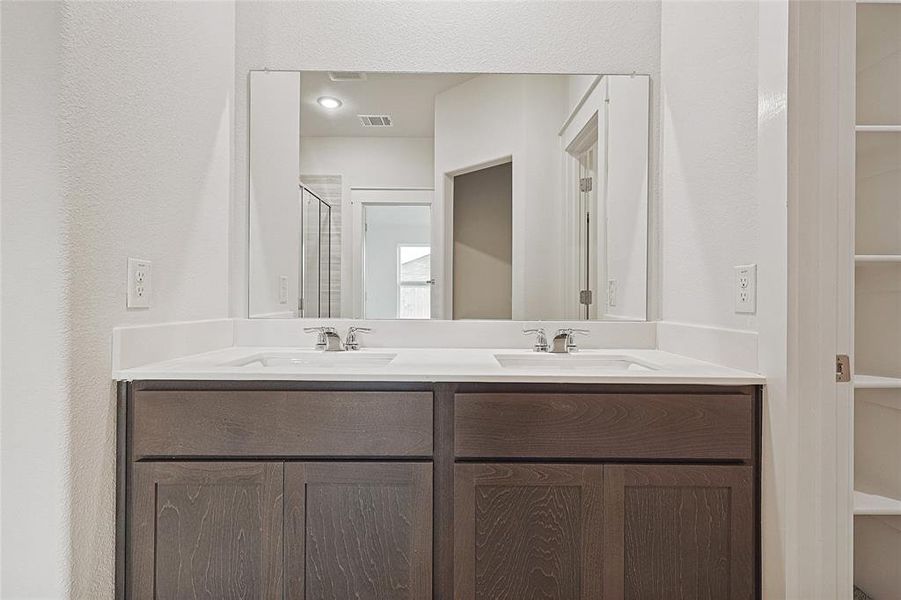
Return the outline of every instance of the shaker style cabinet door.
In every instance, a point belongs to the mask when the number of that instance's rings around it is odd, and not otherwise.
[[[603,467],[593,465],[505,464],[456,464],[455,469],[455,599],[460,600],[524,600],[552,598],[556,600],[595,600],[601,597],[603,526]]]
[[[423,600],[432,597],[432,480],[430,463],[286,463],[285,468],[285,597],[290,600]]]
[[[751,467],[725,466],[624,465],[605,467],[605,545],[604,600],[750,600],[755,597],[755,543],[753,471]]]
[[[161,463],[135,463],[130,551],[130,576],[126,590],[127,598],[166,600],[204,598],[278,599],[282,597],[282,535],[283,507],[282,502],[283,468],[281,463],[215,463],[211,462]]]

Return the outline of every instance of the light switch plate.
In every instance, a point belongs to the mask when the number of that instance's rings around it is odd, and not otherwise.
[[[607,304],[611,307],[615,307],[617,302],[617,279],[608,279],[607,288]]]
[[[743,314],[752,314],[756,313],[757,288],[756,289],[757,277],[757,264],[734,266],[735,279],[734,284],[735,294],[734,309],[736,313]]]
[[[142,259],[128,258],[127,281],[127,293],[126,304],[127,308],[151,308],[152,283],[152,265],[151,261]]]

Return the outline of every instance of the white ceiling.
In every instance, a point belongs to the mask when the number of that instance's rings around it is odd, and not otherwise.
[[[475,74],[368,73],[365,81],[331,81],[328,72],[304,72],[301,76],[301,136],[434,137],[434,99],[437,94],[476,76]],[[394,127],[378,128],[363,128],[358,117],[359,114],[388,114],[393,118]],[[327,110],[318,105],[317,98],[330,95],[341,100],[344,104],[336,110]]]

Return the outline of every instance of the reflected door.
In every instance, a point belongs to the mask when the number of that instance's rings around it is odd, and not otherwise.
[[[408,319],[429,318],[431,310],[430,292],[431,282],[431,210],[429,205],[379,204],[364,205],[363,276],[363,302],[365,318]]]
[[[603,249],[604,237],[603,218],[597,198],[597,140],[579,156],[579,183],[580,225],[579,229],[580,247],[579,258],[580,264],[579,269],[580,291],[579,289],[580,319],[598,319],[598,282],[603,280]]]

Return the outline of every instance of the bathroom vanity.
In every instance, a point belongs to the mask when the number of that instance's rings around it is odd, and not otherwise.
[[[247,73],[247,313],[208,345],[165,362],[145,348],[190,345],[177,324],[132,344],[114,378],[119,381],[118,592],[121,598],[284,598],[294,600],[750,600],[760,597],[760,413],[762,376],[662,352],[650,307],[648,205],[653,183],[652,87],[649,75],[573,74],[322,72],[269,69]],[[700,357],[757,354],[756,345],[713,342],[706,330]]]
[[[300,598],[313,599],[637,598],[752,599],[760,596],[760,381],[708,365],[682,359],[683,367],[662,364],[666,354],[648,350],[638,357],[590,350],[560,359],[633,361],[649,370],[597,373],[552,371],[556,364],[503,367],[497,356],[532,359],[530,351],[494,352],[494,365],[477,367],[476,350],[376,350],[340,354],[361,362],[337,376],[322,365],[301,370],[269,361],[313,354],[232,349],[151,368],[128,373],[119,384],[119,596],[126,598],[180,598],[201,588],[208,597]],[[417,356],[426,371],[430,359],[435,378],[414,375]],[[386,355],[393,355],[390,366],[369,366]],[[469,368],[452,357],[470,355]]]

